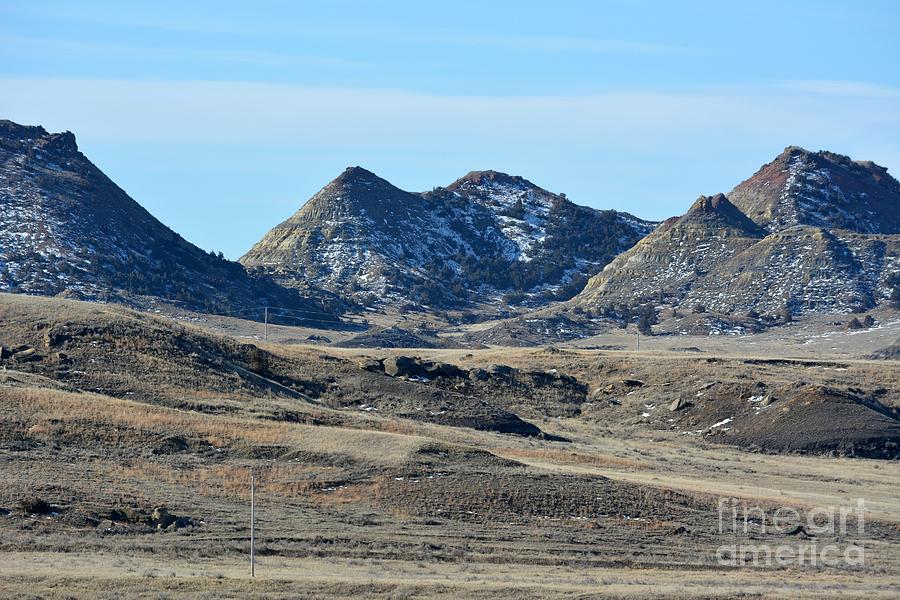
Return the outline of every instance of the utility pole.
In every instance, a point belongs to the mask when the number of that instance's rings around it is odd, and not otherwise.
[[[255,475],[253,470],[251,469],[250,473],[251,483],[251,506],[250,529],[250,559],[251,577],[255,577],[255,497]]]
[[[267,305],[264,309],[264,341],[268,342],[268,308]]]
[[[636,350],[639,351],[640,351],[640,330],[636,331]]]

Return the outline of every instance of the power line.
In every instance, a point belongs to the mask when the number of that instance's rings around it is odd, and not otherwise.
[[[269,309],[274,311],[285,312],[309,314],[330,316],[332,317],[339,318],[340,316],[333,313],[318,311],[313,311],[296,309],[292,309],[284,307],[276,307],[268,306]],[[258,307],[229,311],[223,311],[219,313],[203,313],[218,316],[230,316],[248,313],[252,313],[259,312],[261,315],[267,306],[260,306]]]
[[[321,315],[334,316],[334,313],[325,312],[321,311],[315,311],[300,309],[295,309],[279,307],[270,307],[268,308],[285,312],[301,313],[306,314],[316,314]]]
[[[268,312],[270,311],[280,319],[288,319],[293,320],[300,324],[305,323],[316,323],[333,326],[338,324],[367,325],[368,321],[362,317],[337,315],[319,311],[307,311],[282,307],[268,307],[263,306],[256,308],[249,308],[232,311],[225,311],[213,313],[200,313],[208,317],[217,317],[236,318],[246,320],[250,319],[255,314],[259,314],[264,321],[268,321]],[[304,316],[297,314],[282,314],[285,313],[299,313],[319,315],[325,315],[333,318],[328,320]]]

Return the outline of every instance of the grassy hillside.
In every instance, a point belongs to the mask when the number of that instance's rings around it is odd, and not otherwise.
[[[101,305],[0,294],[0,342],[7,350],[0,372],[0,507],[0,595],[7,597],[357,597],[711,597],[737,594],[888,597],[900,580],[900,510],[894,461],[798,455],[818,448],[778,448],[780,455],[746,452],[746,443],[711,425],[731,414],[734,430],[755,437],[756,405],[747,395],[764,385],[778,414],[827,409],[832,397],[803,398],[788,383],[802,378],[818,389],[841,390],[837,406],[865,405],[874,393],[887,419],[896,405],[896,364],[888,360],[836,363],[554,349],[410,350],[258,346],[149,314]],[[817,542],[866,544],[865,570],[724,570],[716,561],[717,548],[735,538],[719,531],[717,505],[726,496],[772,511],[787,504],[803,515],[815,505],[850,505],[863,496],[870,511],[864,532],[840,537],[821,534]],[[252,470],[257,482],[258,579],[247,578],[249,478]],[[484,425],[516,421],[531,424],[546,435],[493,431]],[[772,531],[752,534],[756,542],[797,544],[797,536]],[[667,404],[690,395],[693,405],[673,412]],[[852,445],[825,453],[850,453]]]

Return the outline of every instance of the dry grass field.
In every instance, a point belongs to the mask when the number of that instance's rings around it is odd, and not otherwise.
[[[0,294],[0,345],[24,353],[5,358],[0,367],[0,598],[318,598],[322,597],[611,598],[895,598],[900,585],[900,469],[893,449],[900,398],[900,362],[866,358],[885,343],[855,341],[851,351],[816,356],[765,350],[779,341],[751,338],[678,340],[693,353],[647,344],[640,352],[569,347],[457,349],[353,349],[282,342],[308,333],[280,329],[270,344],[246,338],[255,324],[189,321],[109,306]],[[827,547],[864,552],[864,562],[727,565],[728,547]],[[865,527],[813,530],[831,507],[852,509],[865,502]],[[251,471],[257,480],[257,573],[249,577],[249,483]],[[722,505],[752,514],[740,529],[722,527]],[[801,529],[766,527],[779,511],[792,510]],[[426,375],[396,372],[400,356]]]

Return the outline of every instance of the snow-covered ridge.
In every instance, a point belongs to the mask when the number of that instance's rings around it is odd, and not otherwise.
[[[813,152],[792,146],[734,189],[729,195],[730,200],[761,226],[772,232],[799,225],[805,225],[831,229],[842,229],[869,234],[900,234],[900,183],[889,174],[887,169],[869,161],[853,161],[848,157],[825,151]]]
[[[825,227],[852,222],[855,218],[850,209],[854,202],[865,197],[864,192],[846,194],[841,187],[833,182],[831,173],[827,168],[817,167],[807,154],[800,153],[791,159],[785,171],[788,175],[779,197],[778,209],[772,221],[766,226],[771,232],[802,224]],[[878,227],[871,221],[862,220],[856,223],[864,233],[878,233]]]
[[[384,302],[450,305],[492,301],[514,290],[533,295],[547,293],[596,272],[616,254],[632,245],[654,226],[629,215],[574,206],[563,197],[546,191],[523,179],[493,172],[472,173],[448,186],[417,194],[401,190],[358,166],[346,171],[311,198],[294,216],[272,230],[240,260],[248,266],[266,268],[287,285],[305,279],[342,294],[371,294]],[[570,245],[562,232],[575,228],[577,218],[583,230],[609,232],[596,248],[574,239]]]
[[[646,300],[690,310],[701,307],[710,313],[735,314],[833,313],[838,314],[865,311],[884,303],[894,291],[892,279],[900,270],[900,230],[895,226],[900,215],[900,185],[881,167],[825,152],[814,153],[792,147],[734,189],[728,200],[721,196],[717,210],[714,200],[702,198],[682,217],[671,220],[608,265],[601,274],[591,280],[577,302],[586,307]]]
[[[455,193],[459,195],[465,194],[495,213],[500,225],[500,230],[511,243],[507,245],[505,255],[511,260],[526,262],[532,260],[531,252],[534,246],[544,241],[547,236],[546,225],[554,202],[559,201],[559,197],[529,185],[526,181],[502,182],[491,180],[482,180],[457,187]]]

